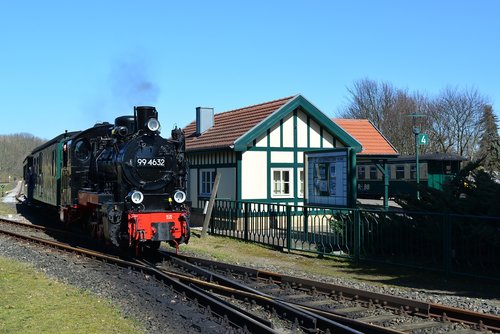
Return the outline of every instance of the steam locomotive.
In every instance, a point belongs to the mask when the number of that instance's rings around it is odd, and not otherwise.
[[[179,244],[188,242],[190,235],[189,219],[190,213],[186,198],[187,162],[185,158],[185,138],[181,129],[173,129],[169,140],[160,136],[158,114],[153,106],[134,107],[134,116],[123,116],[116,118],[114,124],[101,123],[82,131],[64,133],[34,149],[24,161],[24,175],[28,190],[28,202],[38,202],[58,208],[61,221],[68,224],[79,224],[88,229],[93,237],[106,240],[115,246],[126,249],[158,248],[163,240],[178,249]]]

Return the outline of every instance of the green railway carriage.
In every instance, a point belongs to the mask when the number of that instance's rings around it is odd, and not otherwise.
[[[460,170],[462,161],[467,160],[461,156],[453,154],[435,153],[424,154],[419,157],[420,187],[425,187],[442,190],[445,183],[453,178]],[[401,156],[401,157],[389,159],[387,163],[389,174],[389,197],[395,198],[412,196],[416,195],[416,163],[415,156]],[[384,180],[382,174],[375,165],[359,163],[357,167],[357,192],[359,198],[379,198],[384,196]]]
[[[67,132],[58,136],[44,144],[34,149],[28,157],[24,161],[24,166],[25,180],[28,185],[28,198],[54,206],[59,206],[61,203],[61,184],[63,172],[63,151],[67,140],[79,132]]]

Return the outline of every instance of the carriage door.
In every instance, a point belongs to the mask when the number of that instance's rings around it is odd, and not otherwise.
[[[71,205],[71,190],[70,185],[71,187],[70,180],[71,174],[70,153],[71,141],[67,141],[62,143],[62,147],[61,166],[62,164],[61,173],[61,198],[60,205],[62,206]]]

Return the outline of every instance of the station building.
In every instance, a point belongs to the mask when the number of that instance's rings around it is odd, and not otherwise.
[[[216,176],[220,173],[220,181],[216,198],[229,200],[300,205],[304,203],[304,153],[337,148],[350,148],[355,153],[351,163],[352,167],[351,176],[355,182],[356,174],[356,159],[372,159],[383,160],[397,155],[396,150],[368,120],[332,120],[301,95],[297,95],[216,114],[212,108],[196,108],[196,119],[184,128],[186,139],[186,152],[190,165],[189,184],[188,189],[193,208],[202,208],[205,202],[210,196]]]

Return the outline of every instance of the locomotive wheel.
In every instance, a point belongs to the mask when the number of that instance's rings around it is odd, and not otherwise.
[[[162,241],[148,241],[146,244],[146,246],[152,250],[158,250],[160,248],[161,242]]]
[[[135,248],[130,246],[128,240],[126,240],[122,238],[120,241],[119,247],[120,253],[120,257],[124,259],[129,259],[133,256],[134,252],[132,250],[134,249],[135,251]]]
[[[104,235],[103,233],[103,229],[102,225],[94,223],[95,224],[90,224],[89,231],[90,229],[90,235],[92,239],[101,240],[102,240]]]
[[[93,211],[89,214],[87,214],[87,221],[86,226],[90,234],[90,238],[97,240],[101,240],[103,236],[103,233],[102,224],[100,224],[100,220],[97,215],[96,211]]]
[[[97,224],[93,223],[95,224],[91,224],[89,225],[90,237],[93,239],[98,239],[97,233],[98,227],[97,229]]]

